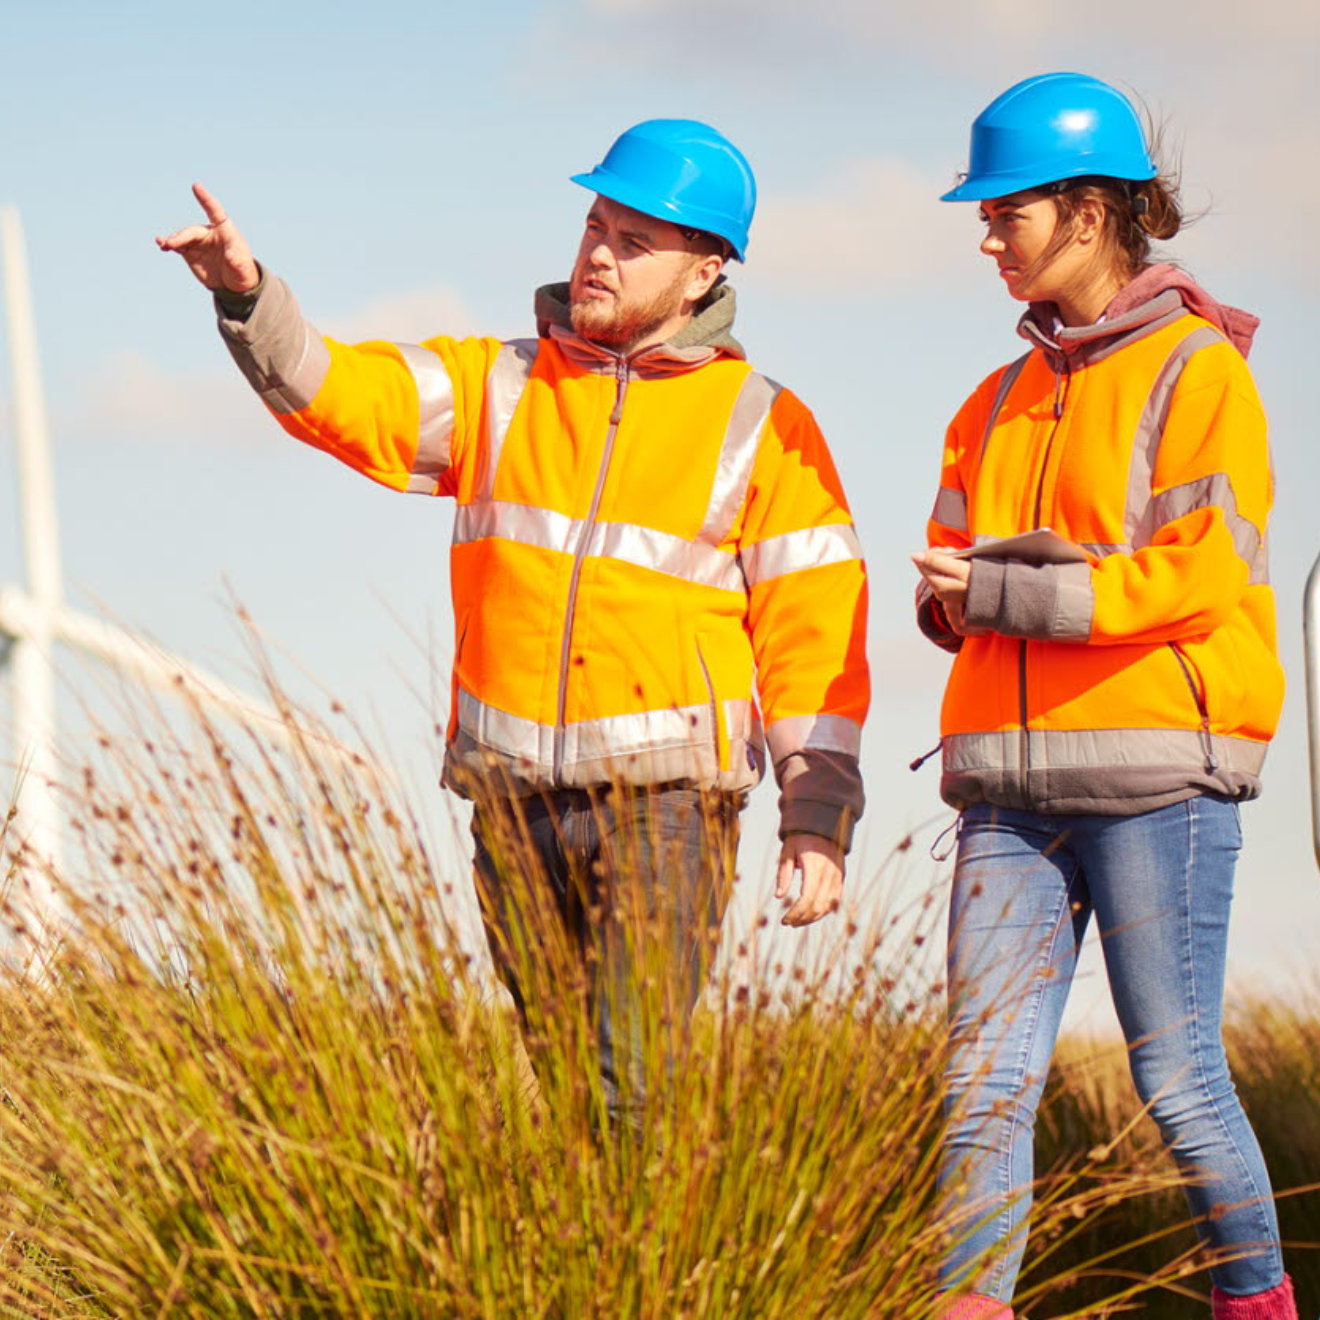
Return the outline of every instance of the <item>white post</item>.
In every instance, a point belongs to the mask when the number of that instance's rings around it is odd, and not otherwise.
[[[1308,577],[1304,595],[1303,622],[1308,718],[1308,737],[1310,772],[1313,843],[1317,864],[1320,865],[1320,558],[1317,559]]]
[[[0,209],[0,225],[13,391],[14,432],[24,557],[29,593],[36,606],[30,631],[12,641],[12,671],[14,755],[24,768],[19,793],[19,823],[24,837],[41,862],[60,868],[60,818],[54,787],[58,776],[54,739],[55,699],[52,649],[54,618],[62,603],[61,570],[51,461],[22,231],[16,209]],[[33,893],[38,906],[50,912],[49,892]],[[37,882],[40,864],[32,875]]]

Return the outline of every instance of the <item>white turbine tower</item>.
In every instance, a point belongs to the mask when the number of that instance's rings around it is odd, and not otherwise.
[[[36,916],[50,921],[56,910],[46,879],[47,872],[61,874],[61,815],[58,795],[59,759],[56,752],[54,643],[58,642],[106,662],[144,684],[178,694],[181,683],[190,695],[287,740],[295,735],[315,742],[332,756],[361,763],[363,759],[319,732],[293,728],[288,719],[268,703],[238,691],[193,664],[105,621],[71,610],[64,604],[53,476],[21,224],[15,208],[0,209],[0,230],[12,376],[14,435],[26,586],[0,585],[0,667],[9,662],[13,703],[13,758],[19,769],[18,797],[20,834],[38,862],[29,870]]]

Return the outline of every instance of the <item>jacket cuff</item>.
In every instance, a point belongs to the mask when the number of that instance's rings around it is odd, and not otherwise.
[[[855,825],[864,810],[865,797],[857,758],[846,753],[807,749],[787,755],[775,768],[781,791],[779,836],[781,840],[793,833],[806,833],[819,836],[839,845],[845,854],[850,850]]]
[[[1083,563],[1033,565],[1013,560],[999,560],[984,557],[972,559],[965,609],[967,626],[1010,636],[1062,642],[1088,642],[1095,608],[1090,566]]]
[[[220,333],[238,366],[267,407],[277,415],[300,412],[312,402],[330,370],[330,352],[320,334],[303,317],[290,290],[282,280],[263,271],[259,286],[245,294],[215,293]]]
[[[250,290],[239,292],[223,289],[214,290],[213,295],[218,314],[224,319],[241,322],[247,321],[254,310],[266,284],[264,268],[258,262],[259,282]]]
[[[951,629],[942,604],[924,579],[918,583],[916,590],[916,616],[919,629],[926,637],[944,650],[956,653],[961,649],[964,638]]]

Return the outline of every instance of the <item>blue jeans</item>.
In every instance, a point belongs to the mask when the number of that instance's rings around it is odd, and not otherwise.
[[[559,789],[538,795],[478,799],[473,816],[475,880],[492,957],[526,1024],[535,1028],[538,1014],[554,1011],[566,992],[580,991],[594,1025],[604,1100],[609,1116],[639,1128],[645,1089],[646,1037],[664,1033],[658,1049],[672,1064],[675,1032],[684,1031],[713,959],[733,878],[742,796],[666,784],[650,788]]]
[[[1259,1147],[1234,1090],[1221,1041],[1221,1012],[1232,879],[1242,837],[1236,803],[1203,796],[1135,816],[1048,816],[981,805],[964,811],[950,908],[949,995],[952,1042],[946,1089],[950,1125],[940,1175],[948,1242],[941,1283],[1010,1301],[1025,1243],[1031,1199],[1034,1120],[1085,929],[1095,912],[1111,991],[1128,1047],[1132,1076],[1186,1182],[1187,1197],[1199,1235],[1221,1261],[1210,1272],[1225,1293],[1245,1297],[1281,1284],[1283,1269],[1271,1189]]]

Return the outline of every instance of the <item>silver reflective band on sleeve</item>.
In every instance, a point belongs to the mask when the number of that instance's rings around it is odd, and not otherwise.
[[[1054,566],[1056,586],[1054,613],[1048,636],[1055,641],[1081,643],[1089,641],[1094,615],[1094,590],[1090,566],[1084,563],[1069,563]]]
[[[488,538],[500,538],[563,554],[574,555],[584,530],[587,534],[583,553],[589,557],[610,558],[701,585],[736,592],[745,590],[742,570],[734,554],[655,529],[620,523],[595,523],[588,529],[583,521],[549,510],[497,500],[460,506],[455,517],[453,542],[456,546]]]
[[[786,574],[827,565],[862,559],[861,545],[851,524],[831,524],[785,533],[742,548],[740,556],[748,587]]]
[[[1236,499],[1230,479],[1223,473],[1215,473],[1163,491],[1152,500],[1152,530],[1156,530],[1192,512],[1211,507],[1220,509],[1238,555],[1246,564],[1250,573],[1256,571],[1262,537],[1254,524],[1237,512]]]
[[[491,498],[502,448],[508,429],[534,365],[539,347],[539,340],[509,340],[501,347],[486,382],[487,444],[475,485],[474,496],[479,500]]]
[[[723,440],[709,499],[707,513],[697,539],[713,546],[719,545],[728,535],[746,496],[762,431],[782,387],[753,371],[746,378],[733,407]]]
[[[1152,505],[1153,475],[1173,393],[1187,362],[1200,349],[1223,341],[1223,335],[1206,325],[1192,331],[1174,346],[1158,373],[1136,428],[1129,468],[1124,524],[1127,543],[1138,549],[1148,544],[1156,526]]]
[[[439,486],[439,480],[449,465],[455,417],[453,384],[439,354],[414,344],[395,343],[394,346],[413,375],[417,391],[419,411],[418,445],[407,488],[408,492],[435,494]]]
[[[843,753],[856,757],[860,754],[861,728],[857,722],[845,716],[824,714],[781,718],[767,725],[765,734],[772,761],[777,765],[788,755],[806,750],[816,750]]]
[[[966,532],[968,528],[967,499],[965,492],[941,487],[938,492],[931,514],[932,521],[956,531]]]

